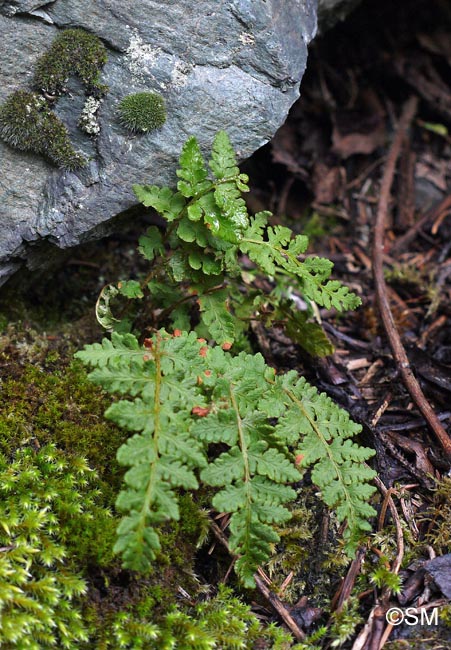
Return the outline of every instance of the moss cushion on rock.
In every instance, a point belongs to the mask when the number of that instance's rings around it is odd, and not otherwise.
[[[160,94],[152,92],[141,92],[129,95],[122,100],[118,107],[119,120],[124,127],[131,131],[144,133],[162,127],[166,120],[166,110],[164,100]]]

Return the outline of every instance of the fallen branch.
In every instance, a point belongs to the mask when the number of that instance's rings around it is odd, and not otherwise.
[[[354,587],[356,579],[360,572],[363,560],[367,551],[364,547],[357,550],[356,558],[352,562],[344,579],[340,587],[331,604],[331,610],[337,612],[341,612],[344,604],[349,598]]]
[[[305,633],[301,630],[292,617],[287,609],[279,598],[268,587],[259,575],[255,574],[254,576],[257,586],[260,591],[270,603],[290,630],[296,640],[301,641],[306,637]]]
[[[377,300],[383,324],[397,367],[412,398],[440,443],[448,460],[451,461],[451,440],[431,406],[425,397],[421,388],[412,371],[392,314],[389,303],[383,269],[384,232],[388,214],[391,188],[393,183],[397,161],[401,151],[402,144],[409,126],[415,115],[418,100],[414,97],[406,102],[399,123],[398,129],[389,152],[382,179],[374,232],[373,249],[373,275]]]

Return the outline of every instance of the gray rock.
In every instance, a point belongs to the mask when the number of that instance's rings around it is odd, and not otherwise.
[[[38,155],[15,151],[0,140],[0,284],[21,266],[39,267],[51,256],[51,249],[65,249],[102,235],[111,219],[136,203],[131,187],[133,183],[173,184],[175,166],[183,142],[193,134],[207,151],[217,130],[226,129],[240,157],[244,159],[270,139],[281,124],[299,93],[299,84],[306,66],[307,46],[316,31],[316,0],[230,0],[220,3],[213,0],[71,0],[0,0],[0,31],[3,49],[0,76],[0,103],[14,90],[29,89],[35,62],[48,48],[60,28],[79,27],[98,35],[108,48],[108,62],[102,71],[102,80],[110,89],[97,112],[100,134],[90,137],[76,126],[86,98],[82,87],[75,78],[69,81],[69,93],[58,101],[55,111],[68,128],[74,147],[91,160],[85,169],[75,172],[62,171],[53,167]],[[168,119],[163,128],[145,135],[130,135],[117,123],[117,104],[127,93],[145,90],[160,92],[166,100]]]
[[[6,15],[13,16],[16,14],[33,12],[38,10],[42,7],[49,4],[56,0],[51,0],[44,2],[37,0],[0,0],[0,11]]]

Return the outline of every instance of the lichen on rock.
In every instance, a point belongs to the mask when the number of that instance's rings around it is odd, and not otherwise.
[[[102,101],[90,95],[86,100],[78,122],[78,125],[80,129],[89,135],[95,136],[99,134],[100,130],[100,125],[96,115]]]
[[[148,43],[144,43],[142,39],[136,31],[131,37],[129,45],[126,51],[126,55],[125,60],[128,68],[132,76],[135,80],[140,81],[144,79],[149,68],[153,67],[161,55],[161,48],[153,46]]]
[[[119,121],[125,128],[133,132],[145,133],[152,130],[162,127],[166,120],[166,111],[164,99],[160,94],[153,92],[141,92],[128,95],[119,103],[118,110]]]

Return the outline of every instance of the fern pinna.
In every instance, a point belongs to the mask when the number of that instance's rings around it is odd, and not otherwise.
[[[165,521],[178,518],[178,488],[196,490],[200,482],[218,488],[211,504],[217,511],[230,513],[230,549],[239,556],[235,567],[246,585],[253,586],[253,573],[271,554],[271,545],[279,541],[275,526],[291,518],[286,505],[295,499],[296,493],[292,486],[302,478],[302,469],[309,467],[325,502],[336,510],[339,521],[347,521],[346,548],[352,554],[362,532],[368,529],[367,519],[375,513],[367,501],[374,490],[369,483],[375,473],[363,463],[374,453],[351,441],[361,428],[351,421],[346,413],[294,372],[278,377],[260,355],[241,354],[234,356],[218,346],[209,346],[193,332],[177,331],[172,335],[162,329],[140,344],[133,335],[113,333],[112,338],[86,347],[76,355],[93,368],[89,378],[108,391],[122,396],[105,412],[108,418],[136,433],[118,451],[119,462],[129,468],[125,476],[125,487],[118,497],[117,508],[125,514],[118,528],[116,551],[121,553],[126,567],[138,570],[147,570],[159,548],[158,526]]]

